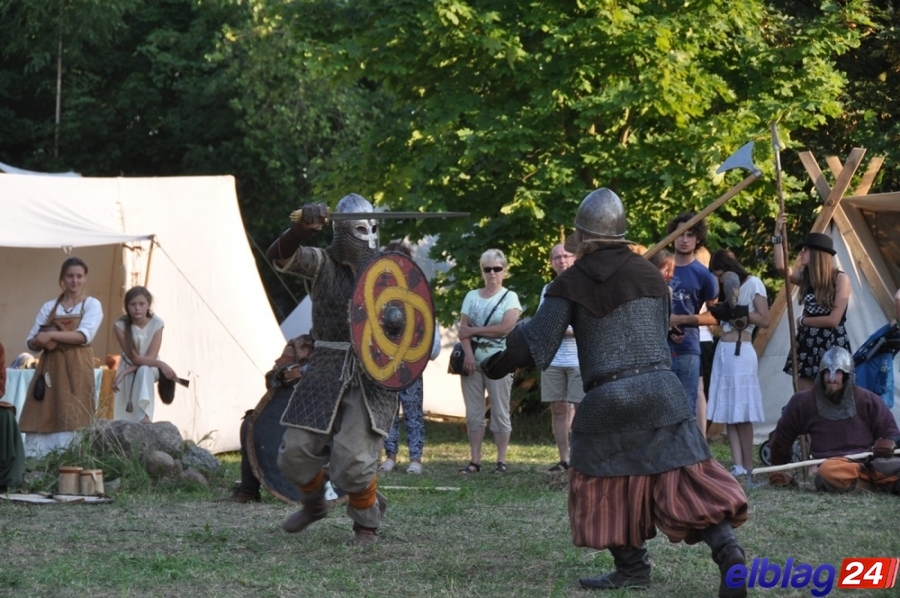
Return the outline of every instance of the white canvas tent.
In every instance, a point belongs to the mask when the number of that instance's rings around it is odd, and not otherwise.
[[[847,312],[847,328],[849,340],[854,351],[882,326],[894,319],[893,295],[900,283],[900,193],[866,195],[882,163],[880,158],[873,159],[852,196],[844,196],[864,155],[864,150],[856,148],[851,153],[843,166],[837,158],[829,157],[827,163],[835,179],[833,187],[829,184],[810,153],[801,153],[800,158],[824,203],[813,229],[830,235],[833,239],[838,265],[851,279],[852,292]],[[783,288],[770,309],[771,325],[758,336],[754,344],[759,356],[759,376],[762,390],[766,422],[753,427],[758,441],[764,439],[773,428],[793,391],[791,376],[782,372],[790,350],[790,332]],[[894,417],[900,422],[900,375],[895,361]],[[795,317],[801,314],[794,288],[794,305]]]
[[[59,295],[58,270],[67,253],[83,258],[89,266],[87,292],[101,301],[106,317],[92,345],[96,357],[119,353],[111,325],[123,312],[122,299],[128,287],[145,284],[155,296],[154,309],[166,322],[161,357],[191,383],[189,389],[178,387],[173,405],[156,404],[154,420],[173,422],[184,436],[215,452],[239,449],[239,423],[244,411],[254,407],[265,390],[263,376],[283,349],[283,341],[261,284],[240,217],[233,177],[117,178],[77,178],[0,174],[0,336],[11,358],[25,350],[25,338],[42,303]]]

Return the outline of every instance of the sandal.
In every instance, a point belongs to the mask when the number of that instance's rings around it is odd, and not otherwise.
[[[470,461],[467,466],[459,470],[459,474],[470,474],[477,473],[481,471],[481,465]]]
[[[560,461],[556,464],[547,471],[554,472],[561,472],[569,470],[569,464],[565,461]]]
[[[493,469],[493,473],[506,473],[507,471],[507,467],[506,463],[502,462],[497,462],[497,464],[494,470]]]

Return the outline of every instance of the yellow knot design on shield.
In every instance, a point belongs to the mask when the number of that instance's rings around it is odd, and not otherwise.
[[[375,380],[381,382],[391,378],[402,364],[410,362],[417,362],[428,356],[431,351],[430,341],[433,337],[434,329],[434,321],[431,306],[423,296],[410,289],[405,272],[399,264],[389,259],[383,259],[378,262],[377,267],[370,268],[365,274],[363,290],[366,319],[361,337],[363,347],[377,346],[381,353],[388,357],[388,362],[382,366],[377,362],[370,351],[360,351],[360,358],[367,373]],[[406,323],[398,340],[394,340],[385,333],[380,316],[389,304],[402,306]],[[389,276],[397,285],[382,288],[376,297],[376,287],[384,275]],[[414,324],[417,311],[420,315],[424,332],[414,346],[416,328]]]

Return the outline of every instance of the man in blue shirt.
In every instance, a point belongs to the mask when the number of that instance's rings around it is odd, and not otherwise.
[[[670,317],[669,346],[672,354],[673,368],[678,377],[689,400],[692,410],[696,415],[701,352],[698,326],[717,324],[715,319],[709,312],[699,313],[705,303],[708,307],[716,302],[719,290],[716,277],[695,257],[696,250],[705,244],[708,229],[703,219],[674,240],[675,269],[668,285],[672,291],[672,313]],[[672,219],[667,226],[667,234],[671,233],[696,215],[691,212],[685,212]]]

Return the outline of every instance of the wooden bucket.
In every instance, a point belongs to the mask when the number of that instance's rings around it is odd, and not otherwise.
[[[63,495],[76,495],[80,494],[80,475],[83,470],[81,467],[67,466],[61,466],[58,471],[58,488],[57,493]]]
[[[104,493],[103,474],[102,470],[95,469],[85,470],[80,472],[80,494],[86,496],[92,496]]]

